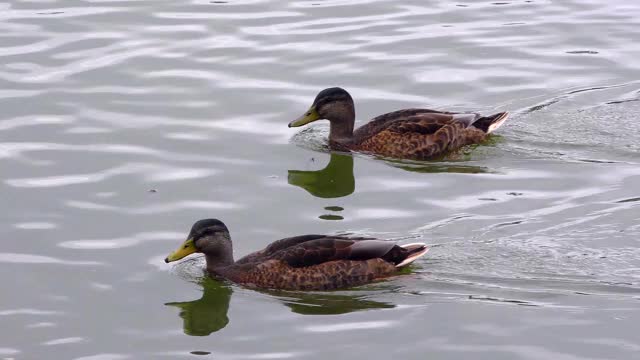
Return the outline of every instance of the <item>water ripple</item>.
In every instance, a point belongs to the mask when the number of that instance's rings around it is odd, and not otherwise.
[[[65,186],[100,182],[113,177],[128,174],[143,174],[147,180],[156,182],[173,181],[208,177],[218,172],[210,169],[190,169],[171,167],[155,166],[151,164],[128,164],[96,173],[84,174],[71,174],[38,178],[14,179],[5,180],[7,184],[15,187],[28,188],[51,187]]]
[[[58,244],[61,247],[75,249],[113,249],[134,246],[147,241],[168,240],[175,241],[184,237],[186,234],[167,232],[146,232],[142,233],[138,233],[128,237],[108,239],[100,240],[102,239],[88,240],[75,240],[62,242]]]
[[[315,333],[319,333],[349,331],[355,331],[369,329],[383,329],[391,327],[398,323],[394,321],[369,321],[367,322],[363,322],[349,323],[345,322],[337,324],[325,325],[320,325],[308,326],[303,329],[303,331]]]
[[[104,265],[100,262],[90,261],[82,261],[64,260],[48,256],[30,254],[10,253],[0,253],[0,263],[28,264],[57,264],[64,265],[83,266]]]
[[[171,203],[150,205],[138,208],[132,208],[129,206],[116,206],[103,204],[95,202],[71,200],[65,202],[68,207],[87,210],[106,211],[116,213],[138,215],[147,215],[165,213],[169,213],[185,209],[204,209],[209,210],[214,209],[221,210],[242,209],[242,205],[229,202],[193,200],[189,201],[182,201]]]

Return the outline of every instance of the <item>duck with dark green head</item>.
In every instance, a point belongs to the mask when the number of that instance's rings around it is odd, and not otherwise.
[[[323,118],[330,122],[329,144],[332,149],[344,151],[349,150],[369,153],[386,157],[416,159],[420,160],[438,157],[457,150],[466,145],[479,143],[485,140],[488,135],[504,123],[508,117],[508,112],[502,112],[487,116],[474,113],[464,113],[446,112],[428,109],[404,109],[381,115],[354,131],[355,117],[355,109],[353,99],[347,91],[337,86],[320,91],[307,112],[297,119],[289,123],[289,127],[299,127]]]
[[[282,239],[272,243],[262,250],[250,254],[234,262],[231,238],[228,229],[219,219],[204,219],[194,224],[185,242],[164,260],[168,263],[179,260],[193,253],[201,253],[205,255],[207,272],[216,277],[221,277],[249,287],[269,289],[302,290],[329,290],[360,285],[397,274],[400,269],[408,265],[426,253],[428,249],[426,245],[421,243],[398,245],[394,242],[371,238],[324,235],[305,235]]]

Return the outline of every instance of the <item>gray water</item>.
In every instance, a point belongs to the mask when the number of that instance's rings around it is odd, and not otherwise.
[[[640,25],[640,4],[636,1],[372,1],[52,1],[7,1],[0,4],[0,202],[0,269],[0,359],[146,359],[169,358],[254,359],[388,359],[636,359],[640,351]],[[220,218],[230,227],[237,257],[283,237],[308,233],[350,232],[409,242],[424,241],[433,247],[407,274],[374,285],[330,293],[259,292],[202,277],[200,257],[170,267],[161,260],[183,240],[193,222],[204,217]],[[318,90],[341,85],[354,95],[360,125],[380,113],[413,106],[488,112],[509,110],[513,115],[492,140],[453,159],[435,162],[398,162],[326,152],[327,123],[319,123],[307,129],[288,129],[286,124],[306,110]]]

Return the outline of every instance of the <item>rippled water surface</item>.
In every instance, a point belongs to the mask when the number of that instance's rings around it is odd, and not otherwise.
[[[278,359],[370,358],[375,359],[635,359],[640,351],[640,60],[640,3],[633,1],[401,1],[397,0],[225,1],[31,1],[0,2],[0,195],[2,200],[0,262],[0,359],[132,359],[155,358]],[[217,216],[230,227],[238,257],[278,239],[296,234],[349,232],[432,244],[432,250],[405,275],[370,286],[330,293],[258,292],[201,277],[199,258],[168,267],[161,260],[183,240],[194,220]],[[451,160],[435,162],[398,162],[326,152],[326,122],[301,130],[285,126],[306,109],[318,90],[339,84],[354,95],[359,121],[406,106],[489,112],[509,110],[513,116],[492,140]]]

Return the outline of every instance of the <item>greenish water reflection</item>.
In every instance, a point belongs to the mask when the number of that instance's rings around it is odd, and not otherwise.
[[[469,174],[488,173],[495,172],[486,167],[475,166],[471,165],[462,165],[466,162],[472,160],[471,156],[477,148],[482,147],[493,146],[501,141],[501,136],[493,135],[480,144],[474,144],[466,146],[459,150],[430,160],[420,161],[407,160],[403,159],[380,158],[388,164],[392,166],[409,172],[426,173],[465,173]]]
[[[344,220],[344,217],[339,215],[328,214],[324,214],[317,217],[323,220],[335,221]]]
[[[232,290],[231,286],[208,277],[204,277],[199,283],[203,288],[203,293],[201,298],[196,300],[185,302],[172,302],[164,304],[180,308],[179,316],[183,319],[183,328],[185,334],[195,336],[206,336],[223,328],[228,324],[229,320],[227,316]]]
[[[184,302],[169,302],[164,305],[180,308],[179,317],[183,319],[183,330],[185,334],[193,336],[207,336],[222,329],[229,323],[228,312],[231,296],[233,292],[232,285],[205,276],[199,283],[204,291],[200,299]],[[270,291],[259,291],[270,296],[274,296],[294,312],[303,315],[336,315],[365,310],[389,308],[395,308],[393,304],[365,299],[365,295],[329,294],[293,292]]]
[[[336,315],[365,310],[391,308],[396,307],[393,304],[365,299],[363,295],[357,296],[353,295],[337,294],[301,293],[289,293],[278,298],[295,313],[306,315]]]
[[[419,161],[400,159],[380,158],[389,165],[406,171],[420,173],[466,173],[470,174],[487,173],[493,172],[489,168],[479,166],[469,165],[465,162],[471,160],[468,153],[457,153],[448,154],[440,158],[429,160]],[[472,147],[477,147],[477,145]]]
[[[329,162],[326,167],[320,170],[313,171],[291,170],[288,171],[288,183],[292,185],[298,186],[304,189],[314,196],[322,198],[334,198],[343,197],[352,194],[355,189],[355,179],[353,169],[354,160],[352,156],[348,155],[332,153]]]
[[[466,165],[461,165],[449,163],[448,164],[423,162],[421,163],[411,163],[396,161],[387,161],[387,163],[394,167],[407,171],[421,173],[466,173],[470,174],[487,173],[493,172],[485,167]]]

